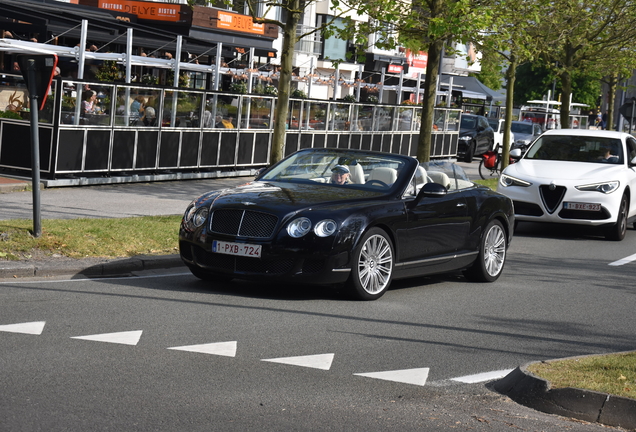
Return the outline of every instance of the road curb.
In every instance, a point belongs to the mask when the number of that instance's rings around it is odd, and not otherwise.
[[[595,422],[614,427],[620,427],[630,430],[636,430],[636,399],[632,399],[589,390],[573,388],[564,388],[552,389],[549,382],[529,372],[527,368],[533,364],[542,362],[534,362],[520,366],[503,378],[493,383],[493,388],[500,393],[508,396],[515,402],[542,412],[569,417],[591,422]],[[569,357],[568,359],[584,358],[592,356]],[[560,361],[565,359],[554,359],[546,362]]]
[[[50,262],[34,261],[0,261],[0,280],[33,277],[74,276],[81,275],[89,277],[129,276],[136,272],[147,270],[167,269],[184,266],[183,262],[178,254],[158,256],[140,256],[122,259],[55,259]]]

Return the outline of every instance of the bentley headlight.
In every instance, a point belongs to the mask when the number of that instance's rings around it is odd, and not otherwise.
[[[337,230],[337,225],[335,221],[330,219],[325,219],[317,223],[314,228],[314,233],[319,237],[327,237],[333,234]]]
[[[305,235],[310,232],[312,226],[311,222],[308,218],[304,217],[300,217],[292,221],[287,227],[287,231],[290,236],[294,238],[299,238]]]
[[[618,181],[610,181],[606,182],[575,186],[576,189],[580,191],[595,191],[607,194],[611,193],[618,189],[620,182]]]
[[[499,181],[500,184],[504,187],[516,186],[527,187],[531,186],[532,183],[516,178],[506,174],[501,174]]]
[[[192,223],[197,227],[198,227],[204,224],[208,216],[209,212],[209,211],[207,207],[202,207],[195,211],[192,221]]]
[[[184,220],[187,222],[189,222],[192,218],[197,209],[197,207],[192,202],[187,208],[184,215]]]

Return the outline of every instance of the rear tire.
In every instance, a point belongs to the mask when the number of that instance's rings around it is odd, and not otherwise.
[[[506,233],[500,221],[496,220],[492,220],[487,226],[481,238],[479,252],[477,258],[470,268],[464,271],[464,274],[467,279],[477,282],[493,282],[498,279],[502,272],[504,267],[507,249],[507,244]]]
[[[350,277],[347,283],[349,291],[353,298],[360,300],[375,300],[381,297],[386,291],[391,283],[394,265],[394,249],[390,238],[384,230],[377,228],[371,228],[362,238],[352,254],[352,268]]]
[[[617,217],[617,221],[614,225],[610,227],[606,233],[606,239],[616,241],[621,241],[625,238],[627,227],[628,198],[624,194],[621,200]]]
[[[484,166],[484,161],[483,157],[480,161],[478,169],[480,177],[484,180],[485,180],[488,178],[484,175],[486,170],[490,171]]]

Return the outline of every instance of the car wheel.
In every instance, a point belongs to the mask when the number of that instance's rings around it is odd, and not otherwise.
[[[506,234],[502,224],[497,220],[493,220],[488,225],[481,238],[479,252],[477,258],[470,268],[464,271],[466,278],[472,281],[481,282],[492,282],[498,279],[502,272],[505,263],[506,253]]]
[[[469,163],[473,162],[472,161],[474,156],[476,143],[472,141],[468,144],[464,158],[464,162]]]
[[[226,282],[231,281],[233,277],[229,275],[211,272],[206,271],[201,269],[197,267],[189,267],[192,274],[196,277],[202,280],[210,282]]]
[[[352,270],[348,284],[350,292],[355,299],[362,300],[374,300],[380,298],[386,291],[391,282],[393,272],[394,260],[394,252],[391,240],[384,230],[377,228],[372,228],[365,234],[352,254]]]
[[[608,240],[621,241],[625,238],[627,228],[627,224],[628,200],[626,195],[623,195],[620,204],[616,223],[610,227],[606,233],[606,237]]]

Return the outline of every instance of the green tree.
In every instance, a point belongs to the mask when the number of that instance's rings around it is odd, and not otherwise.
[[[355,22],[346,14],[361,13],[365,12],[365,3],[351,0],[346,4],[336,0],[331,0],[332,9],[330,18],[322,25],[305,32],[299,33],[299,25],[301,17],[317,0],[246,0],[254,22],[266,24],[273,24],[279,27],[282,31],[283,44],[280,56],[280,73],[278,85],[278,99],[275,109],[274,128],[272,142],[272,150],[270,156],[270,163],[275,163],[283,158],[286,132],[286,123],[289,110],[289,101],[291,93],[292,71],[295,48],[296,43],[300,40],[321,32],[327,35],[337,30],[346,37],[355,34]],[[273,8],[279,8],[286,17],[285,21],[265,18]],[[335,29],[335,23],[338,18],[343,18],[341,22],[345,25]],[[265,10],[261,17],[258,13],[258,10]],[[259,5],[265,6],[259,9]]]
[[[419,136],[417,156],[420,161],[429,161],[432,139],[434,108],[435,104],[440,61],[447,41],[467,42],[473,34],[489,27],[490,15],[483,6],[483,2],[476,0],[414,0],[409,4],[387,0],[371,0],[369,14],[378,21],[391,23],[394,27],[400,44],[414,51],[425,51],[429,54],[425,79],[421,128]],[[394,40],[388,37],[386,43],[390,46]]]
[[[584,2],[577,0],[554,0],[544,6],[544,19],[535,28],[536,38],[547,38],[551,43],[542,43],[542,57],[545,62],[560,79],[562,92],[560,116],[562,125],[569,125],[570,104],[570,96],[573,90],[573,77],[576,72],[598,72],[604,70],[616,71],[617,65],[624,64],[626,58],[634,55],[634,46],[636,42],[636,27],[633,23],[636,16],[636,3],[630,0],[597,0],[593,2]]]
[[[520,2],[512,0],[497,0],[489,4],[486,8],[493,18],[487,32],[485,32],[476,40],[477,44],[487,52],[494,52],[498,54],[506,65],[505,75],[506,79],[506,100],[505,121],[502,155],[502,168],[508,164],[509,156],[510,129],[512,118],[513,97],[515,93],[516,73],[518,66],[530,61],[536,57],[540,44],[547,41],[537,41],[532,32],[536,25],[541,23],[543,7],[549,0],[531,0]]]
[[[489,51],[482,51],[481,66],[481,71],[477,74],[468,74],[477,78],[485,85],[489,88],[495,90],[500,90],[504,85],[504,71],[503,73],[504,64],[500,55]]]
[[[555,76],[554,72],[548,68],[541,62],[535,62],[523,64],[517,68],[516,80],[517,84],[515,91],[514,100],[515,105],[523,105],[529,100],[541,100],[550,90],[553,99],[558,100],[561,87],[561,83],[559,77]],[[591,109],[595,108],[597,98],[600,93],[600,77],[598,73],[594,72],[585,73],[577,71],[573,74],[572,89],[572,101],[587,104]]]

